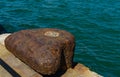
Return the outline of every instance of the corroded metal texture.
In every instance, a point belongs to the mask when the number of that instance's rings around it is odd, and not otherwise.
[[[38,29],[28,30],[24,30],[17,32],[14,33],[9,36],[5,39],[5,45],[8,50],[13,53],[13,54],[24,62],[32,68],[38,72],[42,74],[49,75],[53,74],[59,69],[63,67],[65,67],[65,69],[70,68],[72,65],[73,54],[75,42],[74,41],[74,36],[68,32],[67,32],[63,30],[53,29],[49,28],[45,28],[43,29]]]

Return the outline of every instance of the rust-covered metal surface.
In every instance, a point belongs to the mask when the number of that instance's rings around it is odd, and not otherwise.
[[[75,42],[74,41],[74,36],[68,32],[67,32],[63,30],[53,29],[47,28],[43,28],[45,29],[38,29],[28,30],[24,30],[17,32],[14,33],[7,37],[5,41],[5,45],[7,49],[11,52],[17,57],[28,65],[35,70],[40,73],[46,75],[54,74],[57,70],[63,67],[64,67],[64,69],[70,68],[72,65],[73,54]]]
[[[5,46],[0,43],[0,77],[43,77],[43,76],[36,72],[24,63],[13,55],[13,54],[6,49]]]

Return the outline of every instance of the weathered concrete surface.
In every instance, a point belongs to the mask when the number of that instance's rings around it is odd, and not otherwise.
[[[26,30],[21,30],[23,31],[16,32],[7,37],[5,41],[5,45],[8,50],[13,53],[13,54],[24,62],[32,68],[38,72],[42,74],[49,75],[54,74],[58,69],[63,67],[65,69],[70,68],[72,66],[73,54],[75,42],[74,40],[74,36],[68,32],[67,32],[63,30],[54,29],[46,28],[44,29]]]
[[[6,34],[1,34],[0,37],[0,43],[3,45],[5,45],[4,41],[6,37],[7,37],[11,34],[9,33],[4,33]]]
[[[64,74],[60,77],[104,77],[92,71],[87,67],[82,64],[78,63],[73,69],[71,68],[68,69],[65,74]]]

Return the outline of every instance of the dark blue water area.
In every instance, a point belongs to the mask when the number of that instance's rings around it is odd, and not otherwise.
[[[87,66],[92,70],[104,76],[105,77],[120,77],[120,0],[0,0],[0,23],[3,28],[8,32],[14,32],[25,29],[44,28],[56,28],[60,29],[65,30],[72,33],[75,37],[76,44],[74,56],[74,60],[75,62],[79,62]]]

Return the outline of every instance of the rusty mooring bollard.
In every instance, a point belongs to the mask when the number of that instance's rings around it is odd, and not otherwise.
[[[6,48],[11,52],[17,57],[32,68],[38,72],[45,75],[50,75],[55,73],[59,68],[66,67],[66,69],[71,67],[72,65],[73,55],[75,43],[74,38],[74,36],[68,32],[67,32],[63,30],[47,28],[43,28],[45,29],[41,29],[25,30],[19,31],[12,34],[6,38],[5,43]]]

